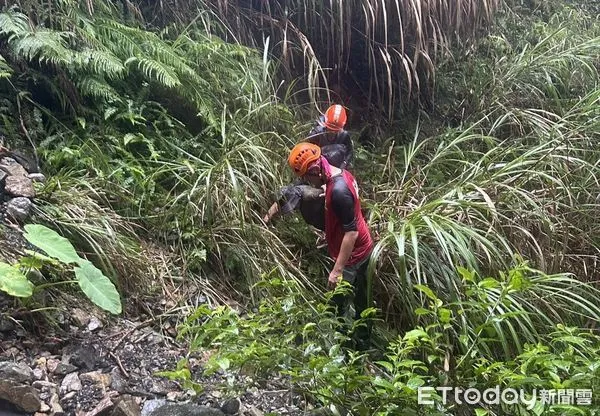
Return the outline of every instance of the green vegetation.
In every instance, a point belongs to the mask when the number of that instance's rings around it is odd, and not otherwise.
[[[79,267],[62,267],[39,254],[21,259],[17,268],[0,262],[0,289],[35,307],[44,300],[29,296],[37,289],[75,279],[92,301],[113,312],[120,313],[119,290],[124,304],[142,287],[160,291],[161,283],[155,271],[164,258],[176,282],[198,281],[212,302],[242,294],[249,312],[241,314],[226,306],[198,305],[179,329],[181,338],[190,341],[190,353],[216,348],[206,371],[251,374],[255,383],[273,374],[285,375],[291,389],[306,395],[313,403],[362,414],[518,414],[553,415],[598,414],[600,375],[600,293],[598,288],[600,161],[600,27],[593,4],[530,1],[505,3],[466,0],[457,10],[452,2],[361,2],[290,2],[288,25],[282,27],[280,1],[267,11],[231,2],[231,9],[220,9],[222,2],[170,0],[160,5],[66,0],[55,2],[29,1],[0,11],[0,114],[4,135],[11,146],[37,154],[49,181],[39,186],[33,222],[57,231],[62,243],[49,246],[27,229],[26,237],[50,257]],[[310,229],[292,217],[271,228],[260,222],[278,187],[291,177],[284,162],[289,148],[307,132],[312,116],[308,98],[318,99],[319,79],[337,80],[322,68],[335,65],[358,103],[351,114],[372,146],[358,146],[354,169],[377,245],[370,267],[376,307],[363,318],[377,320],[376,351],[361,353],[346,348],[348,340],[326,308],[325,277],[329,263]],[[525,389],[593,389],[596,408],[537,404],[533,409],[510,405],[501,407],[443,404],[437,396],[435,408],[417,404],[418,387],[453,386],[491,388],[497,385]],[[165,374],[198,388],[185,363]],[[50,280],[31,283],[21,273],[38,268]],[[359,113],[382,108],[381,119],[360,120]],[[350,55],[349,44],[361,32],[365,41]],[[354,78],[344,75],[342,61],[351,64]],[[419,20],[411,10],[426,10]],[[475,30],[488,21],[486,32]]]
[[[52,230],[42,225],[27,224],[24,236],[27,241],[45,252],[48,256],[32,251],[28,251],[29,255],[19,260],[18,264],[12,266],[6,263],[0,262],[0,289],[12,296],[24,298],[32,296],[34,290],[69,282],[47,283],[40,284],[36,288],[26,277],[33,271],[39,271],[46,263],[53,266],[77,264],[73,269],[77,282],[84,293],[90,300],[100,307],[114,314],[120,314],[122,310],[119,295],[111,281],[89,261],[78,256],[74,248],[69,241]]]
[[[206,374],[222,371],[234,381],[234,375],[241,373],[258,382],[275,373],[284,375],[297,394],[307,394],[323,405],[333,405],[338,411],[352,414],[405,415],[510,414],[527,414],[524,405],[504,405],[497,408],[467,405],[444,408],[418,404],[418,388],[422,386],[434,387],[455,386],[486,388],[521,388],[538,398],[531,414],[542,415],[584,414],[574,406],[541,404],[541,389],[593,389],[600,381],[600,373],[597,358],[600,351],[600,337],[584,330],[559,324],[503,361],[494,359],[488,348],[500,342],[503,329],[519,324],[525,313],[505,313],[500,316],[489,311],[509,302],[517,291],[524,296],[535,294],[537,281],[528,290],[517,285],[525,270],[517,269],[509,272],[512,288],[506,288],[503,283],[491,277],[480,279],[463,271],[468,286],[461,303],[445,305],[426,287],[417,288],[431,297],[428,308],[415,311],[420,317],[427,317],[427,321],[389,343],[385,355],[373,363],[367,355],[345,350],[340,347],[348,338],[337,331],[339,323],[328,311],[325,302],[305,302],[295,284],[270,276],[257,285],[270,294],[260,304],[256,312],[243,316],[226,307],[210,308],[200,306],[181,328],[181,336],[190,339],[192,352],[198,349],[218,349],[206,365]],[[179,370],[164,374],[172,378],[190,382],[190,373],[182,361]],[[456,335],[465,342],[464,352],[454,350],[449,342]],[[461,319],[479,328],[475,338],[461,324]],[[491,287],[504,287],[498,298],[489,297]],[[227,387],[238,393],[248,386],[233,384]],[[550,281],[555,277],[538,275],[535,280]],[[431,398],[441,403],[440,395]]]

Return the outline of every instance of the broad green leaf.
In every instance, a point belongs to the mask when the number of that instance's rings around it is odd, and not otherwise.
[[[414,377],[410,379],[409,379],[407,383],[407,388],[408,386],[411,390],[415,390],[419,387],[425,384],[425,382],[422,378],[418,377]]]
[[[422,308],[418,308],[414,310],[415,315],[419,316],[424,315],[431,314],[432,312],[426,309]]]
[[[438,311],[438,316],[441,322],[444,323],[449,323],[451,319],[452,315],[452,311],[448,309],[444,308],[440,308]]]
[[[404,335],[403,339],[406,340],[410,340],[423,337],[424,338],[429,339],[429,335],[424,331],[420,329],[414,329],[410,331],[409,331]]]
[[[17,268],[6,263],[0,263],[0,289],[12,296],[19,297],[30,297],[33,292],[33,285]]]
[[[55,265],[61,264],[55,259],[47,256],[39,252],[34,251],[25,249],[24,252],[28,255],[35,258],[40,260],[40,261],[49,263]]]
[[[79,284],[82,290],[90,300],[100,307],[114,314],[121,314],[122,308],[119,294],[112,282],[98,269],[90,262],[86,260],[80,260],[80,267],[75,267],[74,271]]]
[[[438,299],[437,297],[432,290],[428,287],[424,285],[416,284],[418,285],[414,285],[414,288],[422,292],[429,298],[434,301]]]
[[[384,379],[379,376],[376,376],[373,380],[373,385],[380,387],[382,387],[390,391],[394,391],[395,389],[394,385],[390,382],[389,381]]]
[[[394,372],[394,368],[393,364],[387,361],[378,361],[375,363],[385,368],[389,373],[393,373]]]
[[[489,277],[487,278],[486,278],[480,282],[479,282],[478,286],[484,289],[488,289],[501,287],[500,286],[500,284],[496,279]]]
[[[166,371],[158,372],[154,373],[154,375],[167,378],[170,380],[176,381],[181,380],[190,380],[191,378],[191,374],[190,370],[186,368],[176,370],[172,371]]]
[[[465,268],[459,266],[457,269],[459,273],[464,280],[468,282],[470,282],[474,281],[474,273],[471,271]]]
[[[216,361],[217,365],[224,371],[228,370],[230,366],[230,360],[227,358],[223,358]]]
[[[75,263],[81,260],[80,259],[71,243],[65,238],[61,236],[53,230],[39,224],[29,224],[24,226],[26,233],[25,231],[24,237],[32,244],[44,251],[49,256],[57,259],[64,263]]]

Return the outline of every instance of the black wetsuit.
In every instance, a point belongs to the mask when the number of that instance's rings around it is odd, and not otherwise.
[[[333,132],[329,131],[324,127],[319,124],[313,128],[306,139],[306,141],[317,145],[322,149],[322,153],[329,162],[332,165],[342,169],[347,169],[351,163],[353,158],[353,147],[350,135],[345,129],[338,132]]]

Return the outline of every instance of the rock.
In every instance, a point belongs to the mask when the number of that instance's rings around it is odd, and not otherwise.
[[[38,182],[43,183],[46,181],[46,177],[43,174],[39,173],[30,173],[28,176],[28,178],[32,180],[34,182]]]
[[[244,413],[245,415],[252,416],[263,416],[263,412],[262,412],[254,406],[252,405],[248,407]]]
[[[102,323],[97,317],[93,316],[90,319],[88,326],[88,330],[91,331],[93,331],[99,328],[102,328]]]
[[[81,390],[82,385],[77,373],[73,372],[74,373],[67,374],[63,380],[61,384],[60,390],[63,394],[68,392],[77,391]]]
[[[11,331],[15,329],[15,326],[13,321],[7,317],[3,316],[0,316],[0,332],[7,332]]]
[[[13,164],[17,164],[21,166],[27,173],[36,173],[40,171],[38,164],[37,159],[34,155],[27,155],[22,153],[18,151],[6,151],[5,154],[6,155],[3,159],[4,163],[10,163],[6,161],[9,161]]]
[[[60,362],[58,359],[52,358],[48,358],[47,360],[46,367],[48,372],[51,373],[55,373],[56,370]]]
[[[106,395],[93,409],[85,414],[85,416],[95,416],[99,414],[106,414],[110,409],[114,407],[114,405],[112,399],[112,397],[117,394],[113,392],[113,394]]]
[[[26,416],[27,414],[21,411],[19,408],[12,404],[4,400],[0,399],[0,415],[5,416]],[[44,416],[48,416],[46,415],[41,415]]]
[[[58,389],[58,385],[54,383],[47,381],[41,380],[37,380],[32,383],[32,386],[37,389],[41,391],[43,390],[47,390],[56,392]]]
[[[73,398],[77,395],[77,392],[75,391],[73,391],[66,394],[62,397],[62,400],[65,401],[69,400]]]
[[[29,382],[33,381],[34,376],[33,372],[30,367],[20,363],[10,362],[0,362],[0,380],[13,381],[19,383]]]
[[[103,374],[100,370],[82,374],[79,377],[82,382],[90,382],[104,387],[105,389],[111,385],[111,374]]]
[[[186,404],[166,404],[153,411],[149,416],[224,416],[224,414],[221,410],[204,406],[195,405],[195,404],[188,403]]]
[[[46,375],[44,369],[40,368],[35,368],[33,371],[34,379],[37,380],[42,380]]]
[[[3,157],[5,158],[0,159],[0,170],[4,171],[10,176],[23,177],[27,177],[28,173],[23,166],[20,165],[17,161],[13,159],[8,157]]]
[[[110,388],[121,393],[130,385],[121,374],[121,372],[118,367],[114,367],[110,372],[110,376],[111,380],[110,384]]]
[[[114,390],[122,393],[128,387],[128,383],[125,379],[121,374],[119,369],[115,366],[111,371],[110,373],[111,381],[110,387]]]
[[[90,315],[83,311],[83,310],[79,308],[75,308],[72,310],[72,314],[71,316],[73,321],[77,326],[82,327],[86,326],[89,323],[90,319]]]
[[[163,399],[156,399],[152,400],[147,400],[144,404],[141,411],[141,416],[148,416],[155,410],[167,404],[167,401]]]
[[[24,197],[33,198],[35,195],[35,191],[33,187],[33,182],[29,178],[21,176],[8,176],[5,180],[5,184],[4,189],[6,193],[19,197]]]
[[[149,379],[151,380],[147,380],[147,389],[149,392],[163,396],[165,396],[170,392],[170,388],[169,383],[168,381]]]
[[[53,394],[50,399],[49,405],[50,405],[52,413],[52,415],[57,415],[55,416],[61,415],[65,412],[59,402],[59,398],[58,394]]]
[[[96,349],[92,346],[82,346],[77,348],[71,357],[70,362],[82,369],[86,369],[90,371],[95,369],[96,360],[97,356]]]
[[[179,400],[182,396],[183,398],[184,392],[183,392],[172,391],[167,393],[166,397],[168,401],[179,401]]]
[[[33,204],[29,198],[23,197],[17,197],[10,200],[6,205],[6,211],[8,215],[17,221],[23,221],[29,216],[31,208]]]
[[[56,367],[54,371],[54,374],[59,375],[66,375],[73,372],[77,371],[78,368],[76,366],[66,363],[60,362]]]
[[[47,412],[51,411],[51,407],[46,404],[47,403],[41,402],[41,406],[40,407],[39,412],[45,413],[49,413]]]
[[[41,408],[41,403],[39,398],[39,394],[37,390],[30,386],[24,385],[20,385],[12,381],[0,380],[0,399],[3,399],[13,404],[26,412],[32,413],[37,411]]]
[[[232,399],[226,400],[221,407],[221,409],[225,414],[229,415],[233,415],[238,413],[241,406],[241,402],[239,398],[234,398]]]
[[[115,408],[111,414],[111,416],[141,416],[141,414],[139,406],[132,397],[128,395],[124,395],[117,403]]]

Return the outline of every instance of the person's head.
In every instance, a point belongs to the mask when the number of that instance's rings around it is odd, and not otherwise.
[[[347,117],[345,109],[342,105],[336,104],[330,106],[322,117],[322,121],[320,121],[320,124],[330,131],[334,132],[338,132],[344,129],[345,125],[347,121]]]
[[[291,151],[288,158],[288,162],[295,175],[304,179],[315,186],[319,186],[325,183],[325,177],[323,173],[322,163],[321,148],[313,143],[303,142],[297,144]]]

